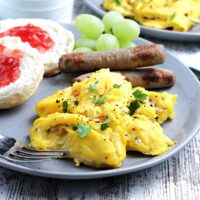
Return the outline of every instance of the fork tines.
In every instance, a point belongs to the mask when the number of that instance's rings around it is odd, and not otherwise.
[[[49,159],[61,157],[70,152],[67,150],[40,150],[28,147],[29,146],[22,145],[18,145],[8,154],[7,159],[8,160],[14,162],[34,162],[46,160],[50,160]]]

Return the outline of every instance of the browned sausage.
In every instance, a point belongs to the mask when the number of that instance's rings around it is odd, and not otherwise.
[[[113,70],[121,70],[134,69],[140,67],[150,66],[163,63],[167,54],[163,45],[153,44],[148,45],[133,47],[125,49],[121,49],[112,51],[103,51],[89,52],[77,53],[67,54],[62,56],[59,61],[59,67],[62,72],[71,72],[84,71],[88,72],[97,70],[103,68],[109,68]]]
[[[132,86],[135,87],[139,86],[143,87],[147,89],[155,89],[164,88],[168,87],[173,86],[176,80],[175,74],[170,70],[161,68],[149,68],[145,69],[139,69],[132,71],[117,71],[117,72],[122,74],[125,78],[126,80],[131,82]],[[75,81],[79,82],[89,77],[93,73],[89,73],[81,75],[73,80],[75,83]]]

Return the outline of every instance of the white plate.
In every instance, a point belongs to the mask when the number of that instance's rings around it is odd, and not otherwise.
[[[189,32],[181,32],[165,30],[161,30],[153,28],[146,27],[141,25],[141,30],[142,34],[152,37],[158,38],[161,39],[177,41],[184,41],[184,42],[188,41],[193,42],[197,41],[200,42],[200,24],[196,30]],[[101,6],[104,1],[105,0],[84,0],[87,5],[92,9],[98,13],[99,15],[103,16],[106,12]]]
[[[178,94],[178,99],[175,107],[176,117],[175,119],[164,124],[164,129],[167,135],[175,141],[176,145],[171,150],[160,156],[155,157],[147,156],[133,152],[128,154],[121,168],[117,169],[104,170],[96,169],[84,166],[79,167],[75,167],[73,161],[69,160],[54,160],[31,164],[16,164],[0,159],[0,166],[1,166],[28,174],[53,178],[70,179],[87,179],[108,177],[133,172],[153,166],[165,160],[176,153],[190,141],[200,128],[200,106],[199,102],[200,96],[200,86],[198,81],[191,71],[173,56],[168,53],[166,61],[162,66],[175,72],[177,79],[176,84],[171,88],[167,90],[170,93],[174,93]],[[44,78],[35,95],[24,104],[13,109],[7,110],[0,110],[0,134],[14,137],[23,142],[28,142],[29,130],[32,125],[33,121],[36,117],[35,108],[36,103],[43,98],[55,92],[72,84],[72,80],[75,76],[75,74],[61,74],[51,78]],[[138,38],[135,43],[139,45],[149,44],[150,43],[146,40]],[[77,36],[78,34],[74,27],[71,25],[66,26]]]

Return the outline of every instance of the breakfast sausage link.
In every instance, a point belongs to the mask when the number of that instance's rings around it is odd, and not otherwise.
[[[165,49],[163,45],[155,44],[133,47],[129,48],[110,51],[105,51],[87,52],[67,54],[64,55],[60,58],[59,63],[60,70],[65,73],[70,72],[84,71],[88,72],[98,70],[102,68],[109,68],[112,70],[122,70],[133,69],[141,67],[150,66],[160,64],[164,62],[166,55]]]
[[[147,89],[155,89],[164,88],[168,87],[173,86],[176,80],[175,74],[170,70],[161,68],[148,68],[146,69],[139,69],[132,71],[117,71],[117,73],[119,73],[123,75],[127,81],[131,82],[132,86],[135,87],[139,87],[137,86],[143,87]],[[72,81],[74,82],[79,82],[89,77],[93,73],[89,73],[78,76]]]

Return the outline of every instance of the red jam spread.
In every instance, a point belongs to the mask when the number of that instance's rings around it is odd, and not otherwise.
[[[24,26],[17,26],[8,30],[4,32],[0,33],[0,37],[9,36],[16,36],[20,37],[23,42],[27,42],[29,43],[31,47],[36,48],[40,53],[44,53],[54,46],[54,42],[51,38],[49,33],[43,30],[39,27],[33,25],[29,23],[30,24],[28,24]]]
[[[8,49],[2,45],[0,43],[0,88],[1,88],[8,85],[13,82],[14,82],[19,78],[20,74],[20,63],[23,57],[23,52],[19,50],[12,50]]]

